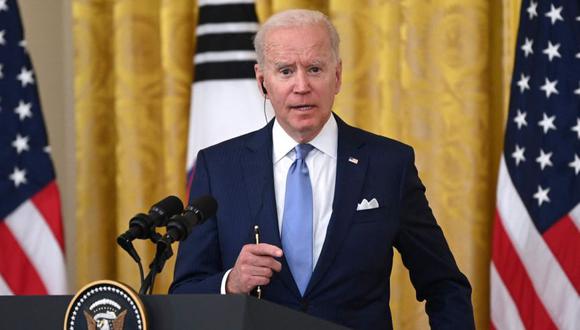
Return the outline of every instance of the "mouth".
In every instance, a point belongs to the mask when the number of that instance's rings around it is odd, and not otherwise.
[[[290,106],[290,109],[300,111],[307,111],[313,109],[315,106],[311,104],[297,104],[299,105],[294,105]]]

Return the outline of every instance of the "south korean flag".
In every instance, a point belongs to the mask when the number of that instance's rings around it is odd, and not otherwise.
[[[198,25],[196,29],[197,46],[194,59],[194,81],[192,89],[187,159],[188,189],[194,172],[195,159],[199,150],[226,140],[261,128],[274,114],[260,92],[255,79],[254,70],[256,56],[253,46],[253,38],[259,27],[254,0],[198,0],[199,10]]]

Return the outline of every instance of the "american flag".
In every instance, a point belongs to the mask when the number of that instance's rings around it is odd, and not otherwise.
[[[188,181],[191,182],[197,152],[204,148],[257,129],[266,124],[266,102],[261,96],[254,78],[254,66],[256,59],[252,41],[259,27],[256,14],[254,0],[198,0],[199,10],[198,25],[196,29],[196,50],[194,60],[194,81],[192,89],[187,160]],[[272,111],[268,108],[268,115]]]
[[[576,0],[523,0],[522,4],[504,147],[499,173],[493,239],[491,271],[491,313],[492,329],[580,329],[580,85],[580,2]]]
[[[26,48],[18,7],[15,0],[0,0],[0,294],[6,295],[51,294],[63,294],[67,292],[66,285],[63,232],[60,207],[60,199],[53,168],[36,85],[37,81]]]

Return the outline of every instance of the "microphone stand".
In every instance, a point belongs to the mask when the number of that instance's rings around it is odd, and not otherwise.
[[[159,235],[154,242],[157,244],[157,248],[155,257],[149,267],[150,271],[147,276],[142,282],[139,292],[140,295],[151,294],[153,290],[155,278],[157,274],[161,273],[162,270],[167,260],[173,255],[173,251],[170,244],[166,244],[165,242],[161,242],[161,236]]]
[[[140,256],[134,247],[133,248],[132,240],[126,238],[121,235],[117,238],[117,242],[132,258],[137,264],[139,269],[140,279],[141,285],[143,286],[145,281],[143,268]],[[157,233],[153,227],[149,229],[148,236],[153,243],[156,243],[163,238],[159,233]]]

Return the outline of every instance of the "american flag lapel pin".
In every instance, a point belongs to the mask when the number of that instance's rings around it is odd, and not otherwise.
[[[357,159],[353,157],[349,157],[348,161],[354,164],[358,164],[358,159]]]

